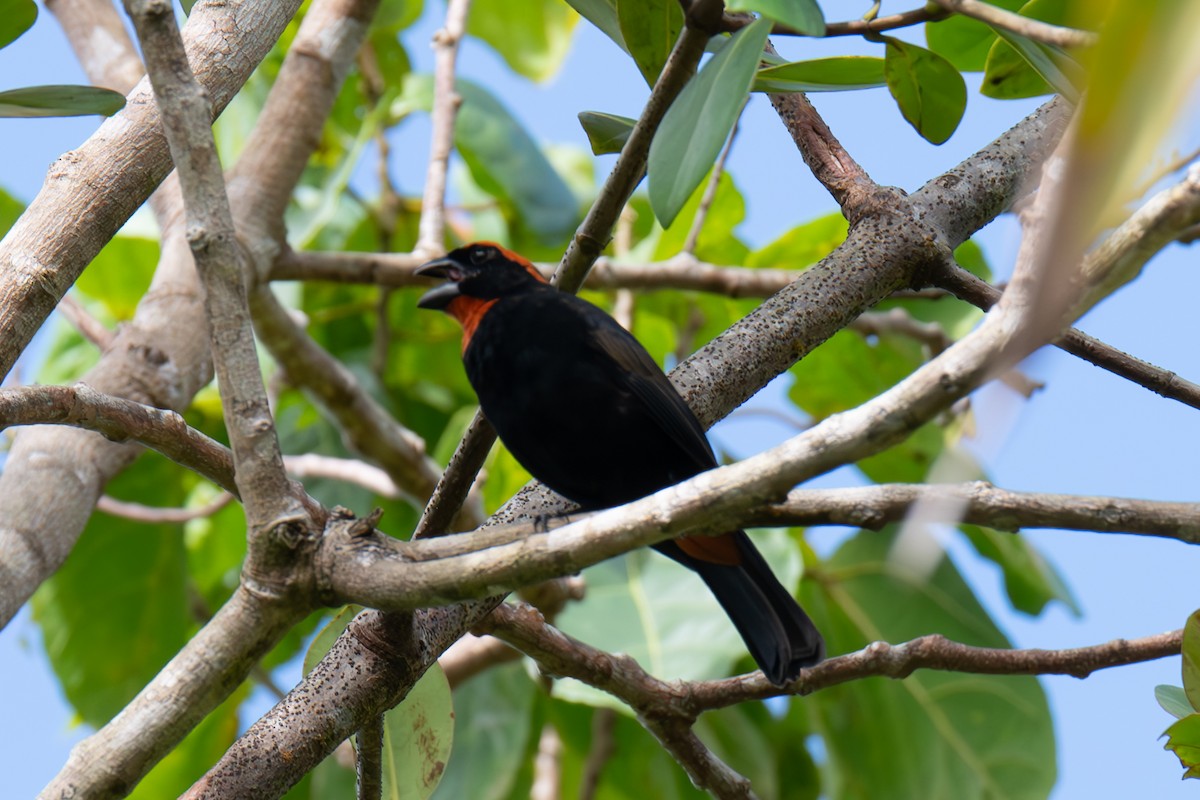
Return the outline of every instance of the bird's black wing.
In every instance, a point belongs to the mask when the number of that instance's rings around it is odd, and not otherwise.
[[[643,404],[648,414],[688,456],[699,472],[716,466],[716,460],[703,429],[694,414],[659,367],[636,339],[611,318],[605,317],[606,324],[597,325],[593,342],[629,376],[628,387]]]

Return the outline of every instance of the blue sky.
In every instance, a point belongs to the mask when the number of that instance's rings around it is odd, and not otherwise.
[[[1027,402],[1002,388],[986,389],[974,396],[980,439],[973,444],[992,480],[1003,488],[1189,501],[1198,499],[1194,465],[1196,413],[1053,349],[1031,356],[1023,369],[1047,386]],[[995,570],[951,537],[948,549],[1006,633],[1021,647],[1072,647],[1178,628],[1200,603],[1194,588],[1200,553],[1182,544],[1149,538],[1035,530],[1027,534],[1063,573],[1084,611],[1078,619],[1057,605],[1035,620],[1010,610]],[[1175,756],[1163,751],[1158,737],[1171,720],[1152,699],[1156,683],[1180,683],[1178,658],[1098,673],[1085,681],[1060,677],[1043,678],[1056,719],[1060,774],[1055,800],[1083,797],[1192,798],[1196,788],[1183,783]],[[574,115],[586,109],[636,116],[647,91],[639,73],[602,35],[583,24],[562,74],[543,86],[512,75],[485,45],[468,40],[462,49],[459,72],[491,87],[541,141],[587,146]],[[979,96],[972,87],[966,119],[947,145],[932,147],[907,127],[884,90],[812,98],[837,135],[877,182],[912,190],[987,143],[1037,105],[1036,100],[1002,104]],[[0,768],[12,797],[33,796],[62,765],[69,743],[80,737],[41,656],[36,630],[25,613],[0,634],[0,675],[8,689],[0,699],[8,724],[0,728],[0,755]],[[1118,348],[1196,380],[1198,376],[1194,298],[1200,295],[1200,274],[1186,249],[1174,245],[1150,264],[1144,276],[1090,313],[1079,327]],[[729,168],[747,200],[747,220],[738,233],[752,245],[762,245],[797,223],[836,209],[831,199],[812,179],[765,99],[757,96],[747,110]],[[0,184],[25,201],[33,197],[50,162],[82,141],[97,125],[95,117],[70,120],[0,120]],[[0,89],[35,83],[82,82],[82,77],[52,17],[44,14],[31,32],[0,54]],[[792,432],[768,420],[733,417],[713,432],[720,444],[742,455],[778,443]],[[429,127],[421,120],[402,127],[394,152],[419,154],[394,170],[403,191],[420,194]],[[1016,227],[1004,217],[979,235],[994,269],[1006,275],[1016,249]],[[440,20],[430,14],[404,38],[418,70],[432,68],[428,39]],[[845,52],[852,42],[776,42],[783,54],[798,58]],[[810,537],[819,548],[832,547],[839,532],[814,531]],[[752,403],[777,408],[781,389],[775,385]],[[1200,142],[1200,132],[1194,124],[1178,140],[1185,151]],[[831,485],[851,479],[843,473],[822,479]],[[612,163],[609,157],[596,165],[601,176]],[[366,185],[374,168],[370,162],[361,171]],[[19,734],[11,720],[23,720]]]

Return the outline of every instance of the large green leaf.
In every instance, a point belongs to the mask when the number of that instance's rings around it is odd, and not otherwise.
[[[803,701],[817,732],[824,739],[831,769],[826,772],[833,785],[826,788],[826,797],[880,800],[986,800],[1045,800],[1055,783],[1055,743],[1048,704],[1038,681],[1033,677],[976,675],[923,669],[899,681],[878,676],[822,691]],[[916,576],[889,562],[894,535],[862,532],[847,541],[822,569],[823,579],[805,587],[803,600],[819,621],[832,654],[851,652],[879,640],[897,643],[934,632],[970,645],[1001,648],[1010,646],[949,560],[943,557],[929,576]]]
[[[455,86],[463,101],[457,116],[455,131],[455,145],[477,184],[491,195],[511,204],[517,215],[519,223],[547,243],[560,241],[573,231],[580,215],[578,205],[570,189],[520,122],[483,86],[460,79]],[[427,110],[432,107],[432,77],[427,75],[412,75],[406,81],[404,103]]]
[[[107,722],[147,683],[184,644],[192,626],[186,594],[186,561],[180,525],[138,523],[96,512],[90,520],[70,556],[56,574],[42,585],[32,600],[34,617],[40,626],[48,657],[66,696],[82,719],[97,728]],[[154,453],[147,453],[107,486],[107,491],[115,497],[171,506],[184,500],[179,478],[183,475]]]
[[[687,85],[669,109],[651,145],[648,161],[649,197],[656,216],[665,227],[669,226],[714,163],[739,114],[753,80],[772,23],[765,17],[736,32],[729,43],[716,54]]]
[[[455,689],[453,700],[458,729],[443,779],[433,796],[450,800],[504,800],[508,798],[521,770],[530,741],[537,688],[520,664],[511,664],[488,670]]]
[[[1191,704],[1184,689],[1176,686],[1161,684],[1155,687],[1155,699],[1164,710],[1179,720],[1197,712]]]
[[[45,85],[21,88],[0,92],[0,117],[18,117],[25,118],[92,115],[110,116],[124,108],[125,96],[111,90],[92,86],[58,85]]]
[[[586,570],[588,593],[582,602],[571,604],[557,619],[562,630],[604,651],[630,654],[650,673],[667,680],[723,677],[746,656],[744,644],[714,598],[696,575],[655,552],[639,551],[620,559],[611,560]],[[801,566],[797,550],[786,531],[754,531],[752,538],[785,586],[795,587]],[[554,696],[577,702],[610,706],[628,713],[628,709],[606,694],[573,680],[556,681]]]
[[[808,36],[821,37],[825,35],[825,20],[821,9],[816,0],[730,0],[725,4],[728,11],[749,11],[759,13]]]
[[[885,68],[885,59],[866,56],[843,56],[786,63],[761,69],[756,74],[752,91],[771,92],[811,92],[844,91],[877,87],[886,85]]]
[[[962,118],[966,105],[966,87],[961,75],[950,62],[936,53],[891,37],[886,37],[885,73],[888,87],[904,117],[922,137],[934,144],[941,144],[953,134]]]
[[[684,19],[680,4],[675,0],[617,0],[616,11],[623,41],[647,83],[653,87],[683,27]]]
[[[929,49],[941,55],[962,72],[976,72],[984,70],[990,47],[996,40],[996,33],[987,24],[960,14],[954,14],[942,20],[925,24],[926,41]],[[1025,0],[993,0],[990,4],[1011,11],[1016,11]]]
[[[14,41],[35,23],[38,13],[37,4],[31,0],[0,0],[0,48],[5,47]]]
[[[1182,671],[1183,687],[1189,702],[1193,708],[1200,707],[1200,610],[1190,615],[1185,625],[1182,646]]]
[[[442,779],[451,750],[455,717],[450,687],[441,666],[435,662],[417,682],[402,702],[384,714],[384,738],[382,758],[383,797],[392,800],[423,800],[431,796]]]
[[[84,294],[103,303],[114,319],[121,321],[131,319],[139,302],[149,287],[159,258],[160,250],[159,242],[155,239],[118,235],[109,241],[101,250],[76,282],[75,287]]]
[[[510,0],[473,0],[468,17],[467,32],[487,42],[515,72],[537,81],[547,80],[557,72],[569,50],[572,32],[580,17],[559,0],[524,0],[520,5],[520,13],[514,13]]]

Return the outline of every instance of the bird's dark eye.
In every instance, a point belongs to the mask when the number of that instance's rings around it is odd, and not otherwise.
[[[471,261],[475,264],[480,264],[488,260],[490,253],[490,249],[485,247],[475,247],[470,252]]]

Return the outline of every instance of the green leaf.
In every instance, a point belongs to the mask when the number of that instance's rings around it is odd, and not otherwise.
[[[1189,700],[1183,688],[1170,685],[1157,685],[1155,689],[1155,699],[1165,711],[1178,719],[1194,714],[1196,710]]]
[[[372,22],[372,27],[395,34],[410,27],[420,18],[424,9],[424,0],[382,0]]]
[[[715,161],[739,114],[754,77],[771,25],[770,20],[760,19],[736,32],[729,43],[711,59],[687,85],[669,109],[651,145],[648,161],[649,197],[656,216],[665,228],[670,225]]]
[[[993,45],[989,53],[981,93],[996,99],[1018,99],[1058,92],[1073,102],[1077,102],[1084,82],[1083,69],[1062,50],[1007,31],[998,31],[999,40]]]
[[[816,37],[823,37],[825,33],[825,18],[816,0],[731,0],[725,4],[728,11],[749,11],[761,14],[787,26],[804,35]]]
[[[1002,570],[1006,592],[1014,608],[1033,616],[1039,615],[1050,601],[1061,601],[1078,618],[1082,613],[1075,598],[1058,572],[1027,539],[1021,535],[963,524],[960,528],[979,554],[992,561]]]
[[[616,11],[623,41],[649,86],[654,85],[683,27],[684,19],[680,4],[675,0],[617,0]]]
[[[532,734],[533,709],[537,696],[537,687],[519,663],[490,669],[455,688],[453,700],[455,718],[458,723],[454,744],[442,781],[433,797],[448,800],[507,800],[521,770]]]
[[[832,687],[803,700],[827,748],[829,777],[837,784],[826,789],[825,796],[868,798],[875,800],[960,800],[964,798],[1004,798],[1008,800],[1045,800],[1055,783],[1055,741],[1048,703],[1036,678],[919,670],[901,680],[871,679]],[[1005,648],[1010,646],[949,559],[943,556],[928,576],[917,576],[895,565],[890,558],[894,534],[862,532],[849,539],[821,569],[822,580],[805,584],[802,601],[826,636],[830,654],[852,652],[878,640],[897,643],[933,633],[973,646]]]
[[[996,33],[987,24],[960,14],[954,14],[939,21],[926,23],[925,28],[926,41],[929,49],[941,55],[962,72],[976,72],[984,70],[989,51],[996,38]],[[1011,11],[1017,11],[1024,0],[993,0],[990,4]]]
[[[843,56],[786,63],[757,71],[752,91],[767,92],[813,92],[842,91],[878,87],[886,84],[885,59],[865,56]]]
[[[1184,627],[1182,647],[1182,669],[1183,687],[1189,702],[1195,708],[1200,706],[1200,610],[1190,615]]]
[[[36,3],[31,0],[0,0],[0,48],[5,47],[13,42],[34,24],[38,15],[38,9]]]
[[[475,0],[471,5],[466,32],[488,43],[515,72],[536,81],[545,81],[557,72],[570,49],[571,35],[579,17],[559,0],[523,0],[519,13],[514,13],[511,0]]]
[[[636,124],[636,120],[622,116],[598,112],[585,111],[578,114],[578,118],[587,135],[593,154],[597,156],[620,152]]]
[[[712,796],[693,787],[685,773],[650,733],[638,721],[618,713],[611,721],[611,741],[616,745],[596,777],[598,781],[594,797],[603,800],[705,800]],[[558,798],[578,798],[588,764],[590,754],[597,749],[595,729],[597,710],[588,706],[554,699],[548,705],[547,717],[562,742],[561,769]],[[773,796],[757,790],[756,797]]]
[[[98,513],[93,514],[72,553],[57,573],[40,587],[32,599],[34,618],[40,626],[49,659],[67,699],[85,722],[98,728],[109,721],[182,647],[192,625],[186,593],[186,561],[180,524],[139,524]],[[107,493],[119,498],[143,500],[151,498],[161,506],[177,505],[185,498],[179,480],[185,473],[149,452],[107,485]]]
[[[303,674],[307,675],[327,654],[337,639],[345,630],[349,624],[363,607],[355,605],[348,605],[340,609],[316,635],[306,652],[303,662]]]
[[[617,0],[566,0],[567,4],[582,16],[598,28],[624,51],[629,51],[622,34],[617,11]]]
[[[570,189],[520,122],[484,87],[461,79],[456,83],[456,90],[463,100],[456,119],[455,145],[476,183],[489,194],[510,204],[516,214],[519,223],[547,244],[559,242],[573,232],[580,215],[578,205]],[[405,82],[405,95],[400,102],[429,111],[432,106],[432,78],[428,75],[411,75]]]
[[[966,87],[961,75],[948,60],[933,52],[891,37],[886,37],[885,73],[889,90],[905,118],[922,137],[934,144],[942,144],[953,134],[962,118],[966,104]]]
[[[0,117],[16,117],[25,118],[94,115],[110,116],[124,108],[125,99],[123,95],[108,89],[90,86],[60,85],[46,85],[21,88],[0,92]]]
[[[567,633],[605,651],[629,654],[651,673],[665,680],[714,678],[728,675],[735,665],[747,657],[743,641],[698,576],[657,553],[640,551],[594,566],[585,572],[588,588],[586,599],[568,606],[558,618],[558,626]],[[785,530],[761,530],[751,536],[785,587],[795,587],[802,567],[796,547]],[[554,695],[570,701],[612,707],[629,714],[629,709],[605,693],[568,678],[555,682]]]
[[[103,303],[114,319],[122,321],[131,319],[139,302],[149,287],[158,263],[160,252],[159,242],[155,239],[118,235],[108,242],[76,282],[75,287],[84,294]]]
[[[769,244],[749,254],[745,262],[746,267],[799,270],[817,263],[844,242],[848,231],[848,222],[840,212],[834,212],[794,227]]]
[[[1200,778],[1200,714],[1192,714],[1179,720],[1170,726],[1164,733],[1169,739],[1163,748],[1175,753],[1185,770],[1183,778]]]
[[[425,799],[431,796],[442,779],[450,753],[454,729],[454,708],[449,684],[440,665],[435,661],[399,705],[385,713],[382,761],[383,796],[395,800]]]
[[[1084,70],[1067,52],[1055,46],[1043,44],[1007,30],[996,29],[998,40],[993,43],[987,56],[981,94],[998,99],[1017,99],[1058,92],[1076,103],[1085,83]],[[1071,0],[1030,0],[1019,9],[1020,15],[1057,25],[1070,25],[1077,22]],[[1107,10],[1095,8],[1098,18]]]
[[[722,172],[716,191],[708,210],[704,225],[697,240],[695,254],[699,259],[713,263],[738,264],[746,257],[747,249],[737,237],[735,231],[745,218],[745,201],[729,172]],[[658,260],[668,259],[681,252],[710,181],[711,171],[701,182],[677,216],[676,221],[663,232],[654,250],[653,259]],[[677,320],[681,327],[686,324],[687,314]]]

